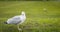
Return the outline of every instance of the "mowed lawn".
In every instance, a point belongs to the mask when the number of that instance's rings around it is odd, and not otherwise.
[[[42,1],[44,2],[40,1],[0,1],[0,32],[19,32],[16,25],[4,24],[5,21],[8,21],[6,20],[14,16],[22,14],[21,13],[21,11],[25,11],[26,13],[27,18],[25,22],[24,23],[20,25],[20,29],[21,28],[23,32],[60,32],[60,2],[54,1],[47,1],[49,2],[45,1],[47,2]],[[47,10],[44,10],[45,9]]]

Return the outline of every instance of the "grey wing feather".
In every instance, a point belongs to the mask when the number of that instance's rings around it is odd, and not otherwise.
[[[14,17],[9,19],[9,24],[19,24],[21,22],[20,17]]]

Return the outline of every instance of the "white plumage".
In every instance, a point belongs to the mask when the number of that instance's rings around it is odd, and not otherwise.
[[[15,16],[11,18],[8,19],[7,22],[4,23],[9,24],[14,24],[18,25],[18,30],[22,30],[20,29],[19,28],[19,24],[21,24],[26,20],[26,16],[24,11],[22,11],[21,15]]]

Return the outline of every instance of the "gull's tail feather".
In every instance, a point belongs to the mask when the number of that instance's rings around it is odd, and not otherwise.
[[[6,22],[4,22],[4,24],[9,24]]]

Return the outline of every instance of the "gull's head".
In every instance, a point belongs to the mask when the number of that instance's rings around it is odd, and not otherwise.
[[[24,15],[25,15],[25,12],[23,10],[21,14]]]

